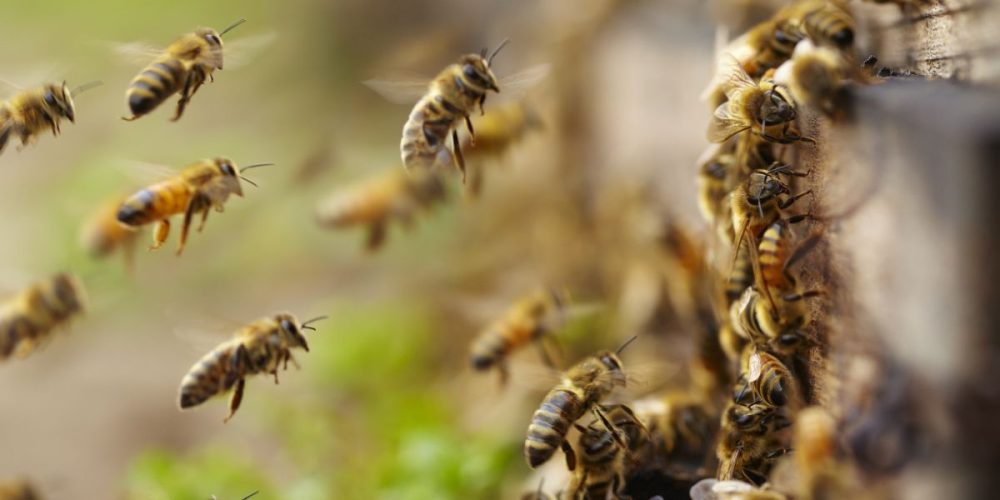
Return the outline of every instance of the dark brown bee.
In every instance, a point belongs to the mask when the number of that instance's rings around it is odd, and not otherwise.
[[[577,442],[578,465],[574,471],[574,476],[569,489],[571,499],[605,499],[611,494],[620,499],[624,490],[629,458],[632,452],[638,449],[647,441],[648,430],[627,405],[619,405],[610,408],[606,413],[607,419],[613,426],[611,431],[599,420],[592,421],[587,427],[574,424],[580,433]],[[619,440],[625,443],[625,449],[619,445]],[[618,433],[618,441],[611,432]]]

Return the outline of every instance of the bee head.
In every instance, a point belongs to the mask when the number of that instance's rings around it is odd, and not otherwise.
[[[216,166],[226,185],[229,186],[233,193],[241,197],[243,196],[242,188],[240,181],[239,171],[231,160],[223,157],[219,157],[214,160]]]
[[[203,40],[207,43],[207,49],[209,53],[208,58],[216,69],[223,70],[223,45],[221,36],[216,30],[209,28],[199,28],[196,32],[196,36]]]
[[[294,316],[287,313],[281,313],[276,316],[276,320],[283,335],[290,345],[302,347],[306,352],[310,351],[306,340],[300,329]]]
[[[496,78],[490,68],[488,60],[479,54],[469,54],[462,57],[459,62],[461,68],[463,80],[475,88],[484,92],[490,90],[499,92]]]
[[[773,175],[760,171],[756,171],[751,174],[747,190],[747,201],[755,205],[765,203],[780,194],[789,193],[789,187]]]
[[[780,124],[789,122],[795,120],[797,116],[795,106],[779,91],[777,86],[776,86],[765,92],[763,101],[760,108],[760,119],[767,124]]]
[[[42,98],[46,108],[53,115],[68,118],[71,122],[75,122],[75,106],[72,98],[72,94],[65,81],[60,84],[50,84],[45,86]]]

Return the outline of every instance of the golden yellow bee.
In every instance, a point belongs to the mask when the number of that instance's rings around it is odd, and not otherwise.
[[[301,323],[290,313],[279,313],[258,320],[239,329],[232,339],[219,345],[191,367],[182,380],[179,391],[179,408],[186,409],[198,405],[212,397],[235,387],[229,406],[230,412],[223,422],[228,422],[240,406],[247,376],[262,373],[272,374],[277,385],[279,367],[286,369],[289,361],[295,362],[291,352],[292,348],[301,348],[308,352],[308,344],[301,330],[316,330],[309,324],[326,318],[321,316]]]
[[[756,83],[732,56],[724,55],[721,64],[721,76],[727,101],[718,106],[710,123],[707,136],[711,142],[723,143],[738,134],[749,132],[769,141],[786,144],[798,141],[815,142],[810,138],[801,136],[793,127],[798,115],[794,101],[784,88],[775,84],[771,79],[765,77]]]
[[[564,291],[541,289],[519,300],[507,311],[503,317],[486,328],[473,342],[471,348],[471,357],[472,365],[476,370],[483,371],[495,368],[499,371],[501,385],[505,385],[508,378],[507,358],[515,351],[533,342],[538,342],[540,352],[547,365],[556,367],[543,343],[555,341],[551,338],[561,321],[569,295]]]
[[[789,4],[776,14],[776,18],[783,19],[786,24],[819,45],[833,46],[842,51],[846,51],[852,47],[854,40],[855,22],[845,2],[838,0],[798,0]]]
[[[214,82],[213,71],[223,69],[223,35],[243,23],[246,19],[240,19],[220,33],[210,28],[200,28],[179,38],[168,46],[161,54],[132,80],[126,92],[126,101],[133,116],[122,118],[127,121],[132,121],[154,110],[169,97],[177,92],[181,93],[173,120],[178,120],[182,115],[187,104],[207,78]]]
[[[784,355],[793,354],[806,346],[808,340],[804,331],[811,319],[804,303],[805,299],[822,296],[822,291],[816,290],[775,296],[772,300],[768,300],[754,287],[748,287],[739,301],[734,304],[738,321],[736,330],[757,346]]]
[[[0,306],[0,360],[4,360],[11,356],[25,357],[50,338],[57,329],[83,313],[85,305],[85,292],[79,280],[70,273],[61,273],[39,282],[24,290]]]
[[[41,500],[42,496],[37,491],[29,481],[22,479],[7,481],[0,481],[0,500]]]
[[[131,271],[133,262],[134,249],[139,233],[135,227],[125,225],[119,221],[117,216],[120,206],[125,200],[126,196],[120,196],[112,199],[99,207],[90,217],[84,225],[81,234],[81,243],[84,248],[92,257],[103,258],[118,250],[122,252],[126,268]]]
[[[170,227],[169,217],[183,213],[184,217],[177,255],[183,252],[193,216],[200,212],[202,216],[198,231],[202,230],[211,209],[221,212],[230,195],[243,196],[241,179],[255,186],[251,181],[240,174],[249,169],[273,164],[267,163],[250,165],[240,169],[229,159],[221,158],[201,160],[185,168],[175,176],[141,190],[130,196],[120,205],[117,215],[118,221],[133,228],[156,222],[151,250],[161,247],[169,235]]]
[[[39,88],[21,91],[0,104],[0,153],[4,149],[8,141],[14,136],[19,137],[21,142],[19,150],[36,141],[38,136],[46,130],[51,130],[54,136],[58,136],[60,132],[60,123],[63,118],[75,123],[76,112],[73,96],[85,90],[101,84],[101,82],[92,82],[70,90],[65,81],[61,83],[49,83]]]
[[[610,429],[597,419],[585,427],[574,424],[580,433],[577,442],[577,450],[578,462],[573,470],[574,476],[568,489],[570,499],[604,499],[611,495],[618,499],[623,495],[628,464],[626,459],[646,442],[648,431],[628,406],[620,405],[609,409],[606,414],[607,420],[612,425]],[[623,449],[611,432],[619,433],[619,439],[626,445]]]
[[[798,104],[813,107],[830,116],[835,112],[834,103],[837,92],[841,89],[851,70],[844,57],[840,52],[826,47],[817,47],[808,40],[803,40],[796,48],[792,58],[777,69],[774,75],[775,81],[788,87],[792,97]]]
[[[777,357],[767,352],[755,351],[748,353],[747,363],[740,381],[737,385],[733,400],[740,404],[762,403],[775,408],[787,408],[788,413],[794,414],[805,404],[798,381],[790,369]]]
[[[611,429],[612,425],[604,416],[604,409],[600,405],[601,401],[612,393],[616,388],[625,386],[627,378],[618,355],[635,337],[633,337],[614,353],[607,351],[602,351],[583,360],[566,371],[560,383],[547,394],[533,416],[529,425],[524,446],[524,454],[529,467],[534,468],[549,460],[558,448],[562,448],[570,465],[575,464],[575,454],[565,438],[570,426],[582,417],[586,412],[591,411]]]
[[[416,171],[410,174],[402,171],[393,170],[352,187],[334,193],[319,205],[316,214],[318,222],[323,226],[339,228],[361,225],[368,225],[368,235],[366,246],[369,251],[377,250],[384,243],[389,223],[397,220],[406,228],[411,227],[416,214],[429,209],[435,204],[447,199],[447,190],[438,172]]]

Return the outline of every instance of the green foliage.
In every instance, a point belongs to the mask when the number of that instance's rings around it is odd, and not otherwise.
[[[239,500],[256,490],[260,490],[260,498],[275,498],[273,489],[252,463],[230,451],[214,448],[207,448],[187,457],[183,457],[164,451],[147,451],[135,459],[130,469],[126,486],[127,498],[139,500],[208,499],[214,494],[218,500]]]

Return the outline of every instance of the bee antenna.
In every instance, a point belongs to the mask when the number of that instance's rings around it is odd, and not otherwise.
[[[98,86],[103,85],[103,82],[99,80],[88,82],[80,85],[70,91],[70,95],[74,96],[87,90],[94,88]]]
[[[328,316],[324,315],[316,317],[315,317],[304,322],[300,325],[300,328],[306,328],[311,329],[315,331],[315,329],[309,326],[312,323],[318,321],[323,320],[328,318]]]
[[[259,489],[258,491],[255,491],[244,497],[243,498],[242,500],[246,500],[258,494],[259,493]]]
[[[228,32],[237,27],[247,21],[246,20],[245,18],[241,18],[221,32],[219,34],[220,36],[224,35]]]
[[[490,66],[492,65],[492,61],[496,55],[500,52],[500,50],[506,46],[510,39],[508,38],[502,41],[489,57],[487,61],[487,65]],[[484,53],[485,55],[485,50]]]
[[[638,335],[635,335],[623,343],[615,352],[616,355],[618,355],[630,344],[638,338]]]
[[[273,163],[258,163],[260,164],[255,164],[243,167],[240,170],[241,173],[247,170],[254,168],[266,166],[272,166],[275,164]]]
[[[259,187],[255,182],[241,175],[240,178],[241,179],[246,182],[255,187]]]

